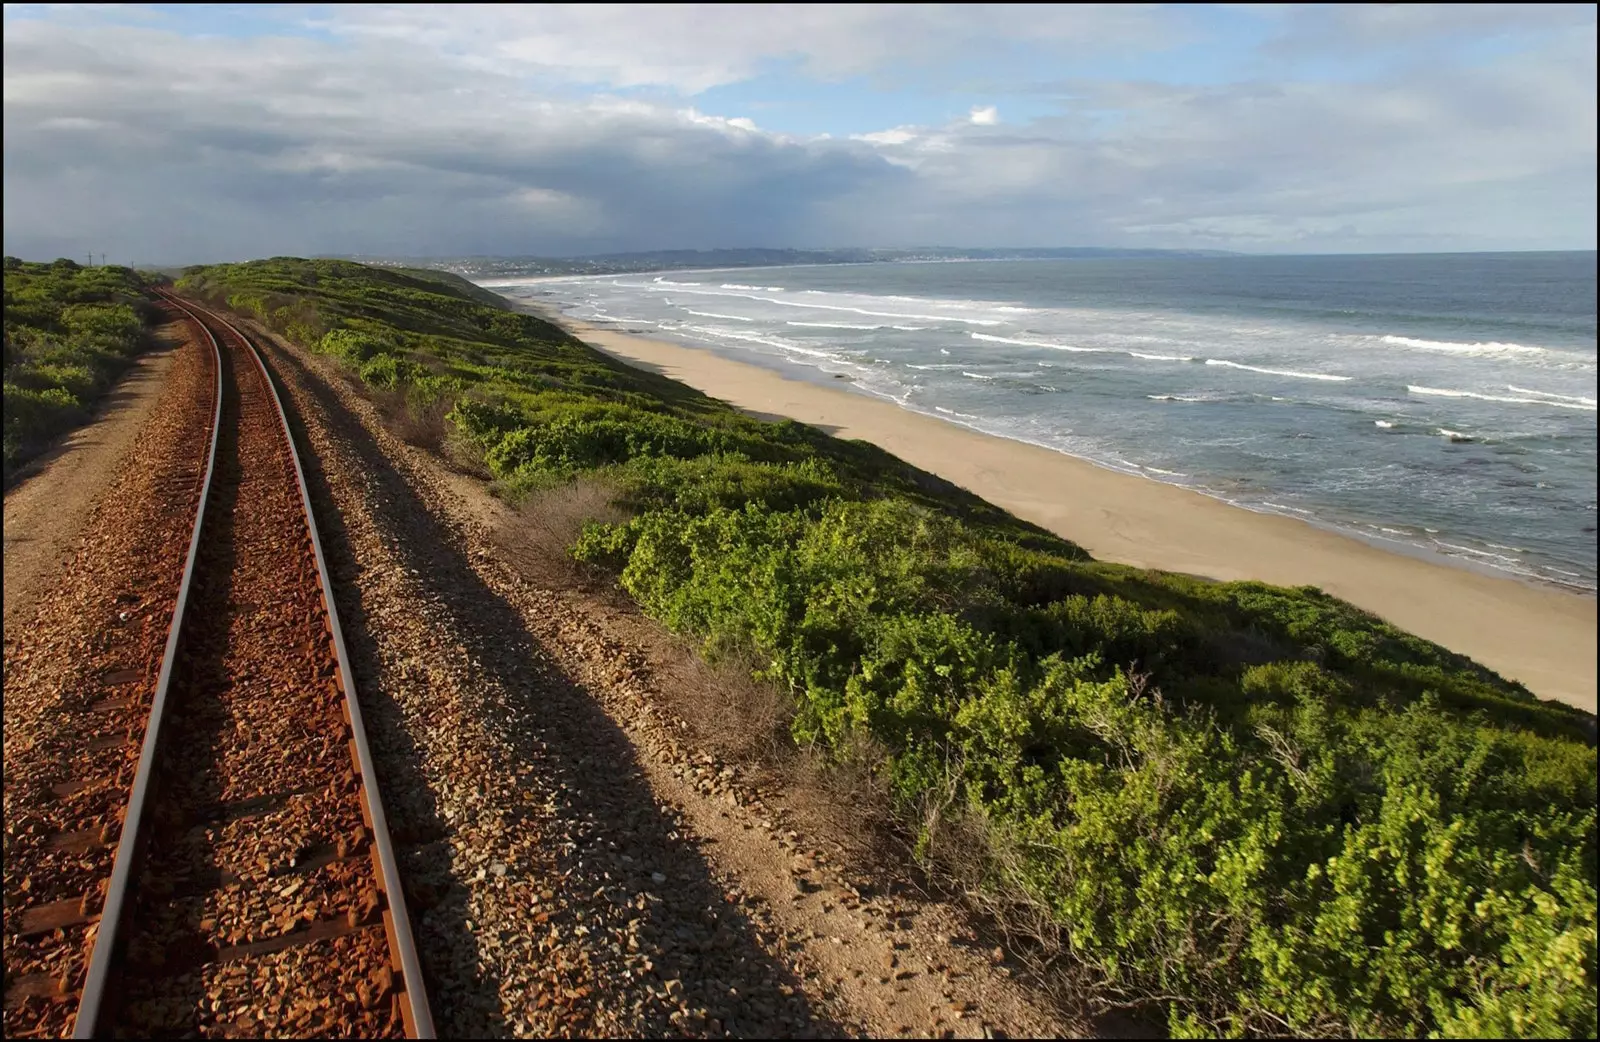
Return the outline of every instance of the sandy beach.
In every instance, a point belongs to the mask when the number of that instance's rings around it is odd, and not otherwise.
[[[804,421],[840,437],[866,440],[1081,545],[1099,559],[1229,580],[1252,579],[1280,585],[1314,585],[1521,682],[1538,695],[1596,711],[1596,599],[1389,551],[1295,519],[1245,510],[1190,490],[1113,472],[1055,451],[970,430],[860,394],[796,379],[699,350],[586,324],[541,310],[590,344],[622,360],[669,376],[755,415]]]

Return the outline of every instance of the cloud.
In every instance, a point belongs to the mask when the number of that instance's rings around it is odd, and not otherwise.
[[[970,117],[939,128],[911,128],[872,137],[879,153],[916,171],[921,192],[914,207],[862,204],[894,225],[899,242],[947,241],[950,213],[991,241],[1038,244],[1074,242],[1285,250],[1594,248],[1596,148],[1595,60],[1592,42],[1562,40],[1536,51],[1513,54],[1471,69],[1431,67],[1375,84],[1241,82],[1203,87],[1146,82],[1084,81],[1059,85],[1068,98],[1058,114],[1001,131]]]
[[[331,34],[419,46],[480,69],[519,75],[536,74],[617,88],[657,85],[692,93],[750,78],[775,62],[793,61],[809,76],[831,81],[896,68],[932,68],[990,46],[1025,38],[1048,43],[1063,55],[1105,45],[1157,51],[1179,37],[1182,18],[1141,6],[992,4],[987,5],[811,4],[731,5],[641,5],[621,10],[611,4],[463,5],[447,6],[370,4],[339,8],[316,23]]]
[[[1428,48],[1466,41],[1502,41],[1554,31],[1594,30],[1594,10],[1586,5],[1517,3],[1507,4],[1388,4],[1296,5],[1278,9],[1264,8],[1263,16],[1278,23],[1278,31],[1267,48],[1281,54],[1342,53],[1357,51]]]
[[[58,29],[45,23],[8,26],[5,43],[5,233],[7,249],[32,254],[98,248],[163,260],[285,252],[550,252],[784,241],[805,239],[813,201],[903,174],[864,146],[797,142],[761,132],[754,124],[663,105],[605,97],[560,101],[530,96],[506,78],[480,74],[468,87],[447,70],[394,59],[381,48],[351,50],[309,40],[234,41],[200,50],[176,35],[131,28]]]
[[[1593,30],[1533,30],[1566,14],[1539,11],[1526,25],[1503,11],[1487,29],[1496,46],[1469,60],[1417,60],[1359,79],[1240,76],[1190,84],[1130,75],[1087,77],[1049,85],[1056,109],[1024,119],[1002,94],[943,125],[900,122],[870,134],[802,137],[771,132],[750,118],[669,94],[618,90],[632,82],[692,88],[751,76],[773,59],[801,62],[816,76],[899,75],[900,62],[934,62],[1026,37],[1071,54],[1103,39],[1140,54],[1154,46],[1138,32],[1161,21],[1142,9],[1050,10],[1024,26],[1025,9],[781,8],[643,9],[617,14],[543,7],[529,10],[342,9],[306,33],[197,40],[143,15],[140,25],[7,17],[5,44],[5,249],[33,257],[109,250],[116,258],[161,262],[297,253],[573,253],[670,247],[879,244],[1212,246],[1286,250],[1593,248],[1595,219],[1595,50]],[[1364,37],[1436,41],[1469,31],[1435,15],[1302,14],[1277,12],[1265,49],[1308,46],[1308,19],[1338,22],[1330,51]],[[1167,42],[1195,29],[1180,20],[1160,23]],[[605,83],[601,91],[570,86],[588,78]]]

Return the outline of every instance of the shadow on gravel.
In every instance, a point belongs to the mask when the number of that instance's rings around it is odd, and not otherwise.
[[[288,376],[304,390],[370,480],[365,502],[388,531],[405,533],[397,551],[425,592],[457,619],[467,656],[490,681],[483,689],[507,692],[503,704],[486,693],[484,709],[519,768],[541,778],[540,790],[554,795],[553,821],[566,823],[568,844],[551,852],[557,863],[548,887],[564,896],[539,930],[557,927],[563,940],[549,951],[550,963],[589,963],[571,975],[601,985],[597,989],[528,987],[523,1008],[566,1007],[567,1031],[592,1033],[598,1011],[644,1035],[837,1036],[844,1029],[808,1002],[791,967],[771,957],[670,812],[657,806],[630,741],[592,696],[557,669],[524,625],[519,612],[478,577],[452,532],[431,514],[358,419],[348,413],[323,378],[278,345],[258,336],[281,383]],[[308,453],[305,464],[358,678],[375,676],[375,650],[358,588],[350,580],[357,568],[319,462]],[[461,879],[439,881],[440,903],[420,916],[425,960],[480,966]],[[523,987],[479,972],[463,994],[433,997],[440,1035],[507,1034],[512,1027],[499,1017],[502,990]],[[400,710],[390,697],[369,683],[361,694],[385,743],[407,743]],[[404,815],[409,826],[442,843],[452,836],[430,797]],[[386,778],[388,791],[428,792],[419,751],[409,747],[404,777]],[[284,399],[298,441],[307,445],[304,423],[289,394]],[[546,967],[519,967],[519,980],[534,980]],[[629,935],[650,965],[628,955]],[[588,938],[578,946],[566,941],[575,934]]]

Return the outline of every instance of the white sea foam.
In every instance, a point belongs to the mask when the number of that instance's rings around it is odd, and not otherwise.
[[[1152,360],[1182,362],[1189,362],[1194,360],[1192,356],[1152,354],[1130,351],[1126,352],[1133,357],[1148,360]]]
[[[1383,420],[1374,421],[1375,426],[1384,429],[1391,429],[1395,427],[1395,423],[1391,421]]]
[[[1205,396],[1190,396],[1167,394],[1160,394],[1156,395],[1145,395],[1148,399],[1160,401],[1174,401],[1195,403],[1202,402],[1216,401],[1217,399]]]
[[[703,317],[744,322],[752,322],[756,320],[746,317],[726,314],[697,311],[689,308],[681,308],[685,313],[699,317]]]
[[[1438,352],[1478,356],[1532,355],[1546,353],[1548,349],[1540,347],[1507,342],[1460,342],[1438,341],[1394,335],[1384,335],[1380,341],[1386,344]]]
[[[840,356],[830,352],[811,349],[780,338],[768,337],[731,330],[723,330],[710,327],[684,326],[683,329],[714,337],[756,343],[776,348],[780,350],[833,361],[841,361]]]
[[[1276,369],[1249,365],[1228,360],[1207,358],[1204,363],[1209,366],[1218,366],[1292,378],[1305,379],[1334,382],[1345,382],[1351,380],[1349,376]]]
[[[1479,557],[1494,559],[1508,563],[1517,563],[1517,558],[1491,552],[1476,549],[1435,539],[1433,541],[1436,546]]]
[[[882,324],[861,324],[818,322],[786,321],[786,325],[795,327],[830,328],[856,330],[875,330],[885,328]]]
[[[995,376],[986,375],[963,370],[961,375],[971,378],[988,381],[995,379]]]
[[[1053,342],[1024,340],[973,332],[968,332],[971,338],[982,341],[993,342],[1081,353],[1105,353],[1110,349],[1098,348],[1087,348]]]
[[[1407,389],[1410,393],[1424,396],[1473,399],[1493,402],[1536,405],[1594,412],[1597,405],[1592,401],[1560,401],[1542,398],[1515,397],[1492,395],[1469,391],[1408,385]]]
[[[1459,431],[1452,430],[1440,427],[1436,429],[1436,433],[1453,441],[1458,440],[1471,440],[1471,436]]]
[[[784,300],[744,293],[736,293],[732,295],[782,306],[859,314],[870,317],[938,322],[950,321],[973,325],[990,326],[1002,325],[1001,320],[976,318],[948,315],[909,314],[896,312],[886,312],[838,304],[811,303],[794,300]],[[716,296],[726,296],[731,295],[710,291],[689,291]]]
[[[894,325],[892,328],[899,331],[905,331],[909,332],[914,331],[924,331],[927,327],[899,325]]]
[[[1596,406],[1597,402],[1595,398],[1580,396],[1567,395],[1525,388],[1507,384],[1507,389],[1515,393],[1527,395],[1533,395],[1563,401],[1572,402],[1592,408]]]
[[[651,281],[656,284],[664,286],[677,287],[692,287],[704,285],[698,282],[679,282],[665,279],[664,277],[658,276]]]
[[[776,292],[782,292],[786,289],[781,286],[765,286],[730,283],[725,284],[721,284],[719,288],[725,289]]]

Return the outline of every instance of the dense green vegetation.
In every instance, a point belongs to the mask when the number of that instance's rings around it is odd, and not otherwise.
[[[89,409],[146,343],[145,322],[155,313],[143,290],[143,280],[128,267],[84,267],[64,258],[49,264],[24,262],[14,257],[4,258],[4,465],[6,477],[60,434],[86,419]]]
[[[280,260],[190,270],[178,287],[253,315],[303,343],[341,358],[375,388],[400,389],[421,407],[444,400],[457,438],[476,448],[506,494],[601,478],[613,486],[629,520],[587,526],[572,552],[612,570],[645,611],[717,652],[752,654],[794,697],[793,738],[837,757],[873,754],[910,829],[961,819],[992,892],[1023,896],[1060,926],[1073,956],[1096,971],[1105,996],[1161,1003],[1178,1032],[1593,1036],[1596,1029],[1596,759],[1592,716],[1542,701],[1472,662],[1312,589],[1216,582],[1095,562],[1078,548],[864,444],[838,441],[797,423],[761,423],[669,380],[619,366],[538,318],[482,306],[434,279],[347,263]]]

